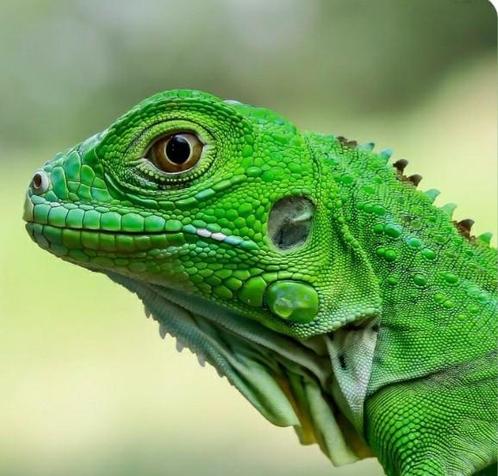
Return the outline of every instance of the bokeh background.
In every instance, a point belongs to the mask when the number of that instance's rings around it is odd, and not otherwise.
[[[160,90],[181,86],[204,89],[223,97],[270,107],[293,119],[299,127],[337,134],[394,148],[397,157],[410,159],[409,172],[423,174],[422,188],[439,187],[443,192],[438,202],[458,202],[457,218],[475,218],[477,233],[496,229],[496,13],[486,0],[380,0],[370,1],[348,0],[142,0],[138,2],[103,0],[2,0],[0,7],[0,291],[0,474],[9,476],[172,475],[379,475],[383,472],[373,459],[349,467],[333,468],[315,447],[300,447],[292,431],[271,426],[210,368],[201,369],[191,353],[176,354],[173,341],[159,339],[156,324],[145,319],[137,299],[103,277],[59,261],[31,244],[20,219],[24,190],[37,167],[52,155],[102,129],[140,99]]]

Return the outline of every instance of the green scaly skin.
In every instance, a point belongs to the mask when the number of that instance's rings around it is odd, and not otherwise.
[[[378,457],[388,475],[470,475],[496,472],[496,339],[497,333],[496,250],[489,247],[489,234],[470,238],[466,224],[455,225],[451,220],[452,205],[437,209],[432,203],[438,191],[419,192],[412,182],[388,163],[390,152],[373,153],[371,144],[360,146],[335,137],[303,132],[273,112],[187,89],[159,93],[136,106],[105,130],[45,164],[35,176],[27,193],[24,214],[27,230],[38,245],[65,260],[105,274],[138,295],[160,327],[161,336],[169,333],[220,372],[273,424],[294,427],[302,444],[317,443],[334,464],[348,463],[373,454]],[[183,173],[166,173],[145,156],[151,144],[161,137],[176,132],[194,133],[204,145],[198,164]]]

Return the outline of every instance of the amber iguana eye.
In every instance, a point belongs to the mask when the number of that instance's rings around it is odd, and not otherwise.
[[[146,157],[153,162],[156,167],[167,173],[179,173],[189,170],[195,166],[199,160],[202,154],[203,144],[196,135],[189,133],[176,133],[162,137],[155,141],[149,149]]]

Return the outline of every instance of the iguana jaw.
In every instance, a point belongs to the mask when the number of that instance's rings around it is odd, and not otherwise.
[[[220,376],[227,378],[262,415],[276,426],[293,426],[302,444],[318,443],[323,452],[337,465],[349,463],[368,454],[362,440],[334,402],[329,390],[332,377],[332,369],[326,347],[319,337],[304,341],[280,334],[201,298],[159,286],[141,282],[113,273],[105,273],[113,280],[135,293],[143,301],[147,314],[159,323],[159,332],[163,338],[169,333],[177,339],[177,349],[186,347],[196,354],[202,366],[206,361],[215,368]]]
[[[145,247],[131,246],[127,249],[115,247],[120,235],[138,244],[141,237],[158,240],[178,239],[178,233],[152,233],[146,234],[114,232],[107,230],[65,227],[57,222],[57,215],[51,212],[62,206],[59,202],[49,203],[38,197],[28,195],[25,206],[26,227],[31,236],[41,247],[66,260],[95,271],[103,272],[138,295],[144,303],[148,312],[160,323],[160,334],[171,333],[177,340],[179,347],[186,346],[198,356],[200,361],[212,364],[221,376],[225,376],[266,419],[279,426],[293,426],[303,444],[318,443],[325,454],[337,465],[348,463],[366,455],[365,448],[357,432],[340,411],[333,399],[331,389],[333,373],[328,349],[321,336],[305,340],[284,335],[240,314],[235,310],[206,300],[187,290],[187,281],[183,291],[141,281],[127,272],[119,273],[109,271],[110,264],[104,260],[119,260],[139,258]],[[35,209],[49,206],[45,220]],[[76,237],[76,242],[67,241],[68,232]],[[108,237],[107,249],[100,246]],[[78,250],[83,244],[86,252]],[[176,285],[180,277],[177,273]]]

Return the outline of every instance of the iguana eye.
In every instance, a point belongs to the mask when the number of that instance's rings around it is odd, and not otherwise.
[[[203,144],[196,135],[189,133],[176,133],[162,137],[153,143],[146,155],[146,157],[150,160],[161,170],[167,173],[179,173],[189,170],[195,166],[199,160],[202,154]]]

